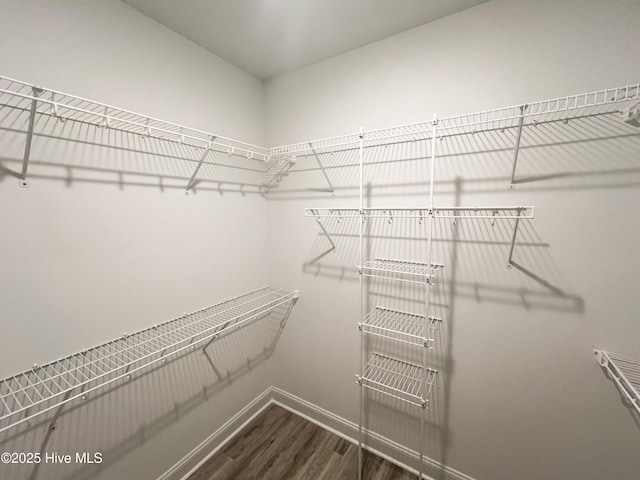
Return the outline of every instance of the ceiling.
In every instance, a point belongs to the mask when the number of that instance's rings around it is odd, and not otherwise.
[[[123,0],[123,2],[254,76],[263,80],[283,74],[463,10],[488,0]]]

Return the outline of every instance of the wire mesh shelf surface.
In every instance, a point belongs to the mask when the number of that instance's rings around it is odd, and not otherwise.
[[[640,358],[630,356],[601,350],[595,350],[594,352],[600,365],[605,369],[616,384],[624,396],[631,404],[640,415]]]
[[[37,115],[57,119],[62,122],[73,121],[93,124],[97,126],[135,134],[142,137],[174,142],[195,147],[221,151],[237,157],[265,162],[269,160],[269,150],[263,147],[232,139],[147,116],[102,103],[34,85],[0,75],[0,109],[13,109],[26,112],[30,110],[32,101],[37,101]]]
[[[135,138],[159,140],[197,149],[196,158],[174,157],[197,164],[196,174],[202,164],[260,173],[260,180],[244,180],[238,183],[259,187],[259,193],[266,194],[278,186],[285,176],[308,170],[294,167],[297,157],[309,156],[318,159],[318,155],[359,148],[361,142],[364,148],[431,140],[436,129],[438,137],[533,126],[545,123],[562,122],[567,123],[570,119],[617,114],[621,122],[632,120],[637,122],[637,113],[633,113],[633,119],[625,118],[627,104],[640,100],[640,84],[608,89],[445,118],[430,121],[359,132],[333,137],[268,148],[206,132],[133,112],[113,106],[2,76],[0,76],[0,111],[8,110],[28,114],[35,109],[36,125],[41,118],[52,129],[53,120],[78,122],[111,131],[132,134]],[[157,147],[147,142],[137,147],[143,152],[153,155],[158,155]],[[236,180],[236,176],[228,171],[220,178],[212,179],[219,182]],[[208,153],[228,155],[228,162],[218,157],[209,160]],[[59,133],[71,140],[69,129]],[[31,135],[34,131],[33,123],[24,134]],[[334,167],[342,165],[342,159]],[[49,132],[38,132],[45,136]],[[333,192],[333,186],[326,189]]]
[[[363,386],[370,389],[418,406],[425,406],[435,382],[437,371],[429,368],[425,370],[423,366],[378,353],[374,351],[366,364],[361,381]],[[423,393],[423,382],[425,387]]]
[[[560,122],[566,123],[571,119],[582,118],[599,115],[622,114],[619,104],[640,99],[640,84],[636,84],[601,90],[540,101],[531,102],[524,104],[438,119],[438,135],[474,134],[482,131],[501,130],[519,127],[521,119],[524,126],[534,126],[545,123]]]
[[[441,322],[441,319],[434,317],[429,317],[425,322],[425,316],[386,308],[378,306],[366,315],[361,325],[363,332],[374,335],[405,343],[422,346],[429,348],[433,348],[436,333]]]
[[[386,218],[392,220],[396,218],[413,218],[421,220],[428,217],[441,218],[468,219],[488,219],[492,220],[509,219],[534,219],[534,206],[512,206],[480,207],[474,206],[472,207],[438,207],[433,209],[425,208],[366,208],[362,210],[355,208],[305,208],[305,216],[317,218],[328,217],[339,218],[352,218],[362,216],[369,218]]]
[[[119,379],[127,377],[136,371],[203,344],[248,323],[265,317],[275,308],[292,302],[300,296],[298,291],[291,292],[264,287],[203,309],[123,337],[41,366],[35,365],[31,370],[0,380],[0,432],[8,429]]]
[[[522,119],[524,127],[556,122],[565,123],[571,119],[584,118],[593,116],[619,114],[621,122],[625,120],[622,110],[623,104],[640,100],[640,83],[624,86],[511,106],[437,119],[436,124],[437,136],[441,138],[445,136],[479,133],[483,131],[504,130],[518,127]],[[397,143],[415,142],[421,140],[430,140],[433,134],[433,121],[391,127],[308,142],[303,142],[271,148],[270,154],[284,153],[302,155],[309,154],[314,150],[318,152],[337,151],[348,147],[357,148],[361,139],[364,147],[382,146]]]
[[[416,262],[376,258],[377,259],[368,261],[362,266],[357,267],[358,273],[365,276],[382,278],[407,282],[411,283],[432,284],[434,276],[434,271],[443,268],[442,264]]]

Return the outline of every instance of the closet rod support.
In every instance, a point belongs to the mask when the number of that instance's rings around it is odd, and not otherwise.
[[[28,128],[24,151],[22,168],[20,178],[20,187],[29,187],[29,184],[26,178],[30,156],[33,133],[36,111],[37,113],[37,97],[43,93],[43,89],[32,85],[32,97],[28,124]]]
[[[529,105],[523,105],[519,107],[520,111],[514,149],[513,148],[512,167],[509,189],[513,189],[515,185],[515,176],[517,164],[518,155],[520,146],[522,131],[524,123],[524,115]]]

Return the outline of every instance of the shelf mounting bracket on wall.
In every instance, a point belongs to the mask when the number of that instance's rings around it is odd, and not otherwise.
[[[43,89],[32,85],[32,96],[28,124],[28,128],[24,151],[22,168],[20,176],[20,186],[25,188],[30,186],[26,178],[29,164],[35,117],[37,110],[37,97],[43,93]]]
[[[331,245],[331,247],[327,250],[318,255],[308,262],[309,265],[313,264],[321,259],[330,253],[336,251],[336,246],[331,237],[322,223],[320,216],[316,214],[315,216],[315,220],[322,232],[325,236]]]
[[[329,186],[329,189],[325,190],[324,188],[322,191],[326,191],[328,193],[334,193],[334,188],[318,155],[311,142],[309,142],[309,146],[312,153],[321,170],[321,171]]]
[[[512,159],[512,168],[509,188],[513,189],[515,185],[515,176],[516,172],[517,162],[521,139],[523,126],[524,124],[525,114],[528,108],[528,105],[523,105],[519,107],[520,112],[515,142]]]
[[[512,260],[515,244],[516,239],[519,225],[521,211],[519,208],[517,211],[517,216],[516,216],[512,235],[509,253],[507,261],[507,268],[511,269],[514,265]]]
[[[210,141],[208,145],[205,149],[194,171],[189,180],[185,189],[185,194],[189,195],[188,194],[196,182],[195,180],[198,173],[201,167],[212,148],[212,144],[215,140],[216,136],[212,136]]]

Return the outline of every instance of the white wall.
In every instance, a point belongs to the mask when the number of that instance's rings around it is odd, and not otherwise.
[[[89,347],[268,284],[267,245],[266,203],[259,196],[200,189],[186,197],[183,188],[161,187],[161,174],[180,177],[166,185],[184,185],[191,172],[188,164],[167,157],[156,159],[126,150],[128,139],[122,138],[121,149],[90,144],[105,133],[67,123],[56,128],[78,129],[75,134],[87,142],[66,142],[35,136],[29,177],[32,188],[19,188],[17,179],[4,169],[0,187],[1,220],[0,287],[0,378]],[[82,1],[0,1],[0,74],[223,135],[257,143],[264,141],[261,82],[191,43],[116,0]],[[141,377],[105,396],[92,395],[87,403],[69,405],[51,437],[47,452],[102,451],[105,461],[98,467],[41,466],[35,478],[156,478],[273,382],[269,361],[247,365],[247,359],[262,353],[273,336],[273,325],[265,324],[264,330],[247,330],[219,345],[217,365],[222,374],[233,373],[232,381],[220,380],[199,353]],[[1,451],[40,451],[47,425],[36,422],[33,428],[20,427],[0,435]],[[19,172],[24,134],[0,133],[2,168]],[[13,469],[0,465],[1,478],[30,478],[32,468]]]
[[[553,142],[554,146],[522,149],[518,167],[519,178],[555,174],[547,179],[522,184],[508,191],[512,136],[480,137],[489,154],[454,155],[438,163],[437,205],[536,205],[536,219],[520,231],[515,258],[540,278],[565,292],[560,296],[519,271],[505,269],[508,230],[459,226],[457,243],[449,224],[441,224],[435,253],[446,265],[449,305],[440,353],[434,359],[442,371],[430,418],[428,455],[478,479],[501,480],[635,478],[640,470],[640,429],[614,387],[592,358],[593,347],[639,354],[637,239],[640,221],[630,208],[639,203],[638,129],[624,128],[614,120],[575,121],[559,132],[542,127],[526,132],[522,145]],[[430,120],[433,112],[446,116],[639,82],[637,33],[640,26],[639,2],[496,0],[266,82],[268,144],[277,145],[355,132],[361,126],[370,129]],[[339,250],[312,267],[304,264],[329,246],[312,220],[304,217],[304,207],[357,207],[357,178],[354,169],[331,169],[327,171],[337,188],[334,197],[323,196],[307,187],[326,187],[319,171],[287,176],[281,187],[292,191],[275,195],[269,205],[271,258],[274,282],[294,283],[303,293],[297,312],[304,320],[285,330],[277,352],[278,386],[355,422],[358,418],[358,397],[353,375],[358,371],[358,318],[357,247],[346,226],[327,223]],[[409,162],[375,168],[367,179],[383,183],[368,190],[368,204],[427,206],[424,166]],[[416,449],[416,422],[411,409],[399,414],[382,403],[368,402],[368,427]],[[420,145],[369,155],[420,155]],[[449,155],[461,149],[454,138],[437,147]],[[358,158],[348,153],[338,159],[322,157],[327,165]],[[626,135],[594,142],[574,141],[595,136]],[[408,258],[397,242],[382,247]],[[398,226],[386,234],[407,234]]]

